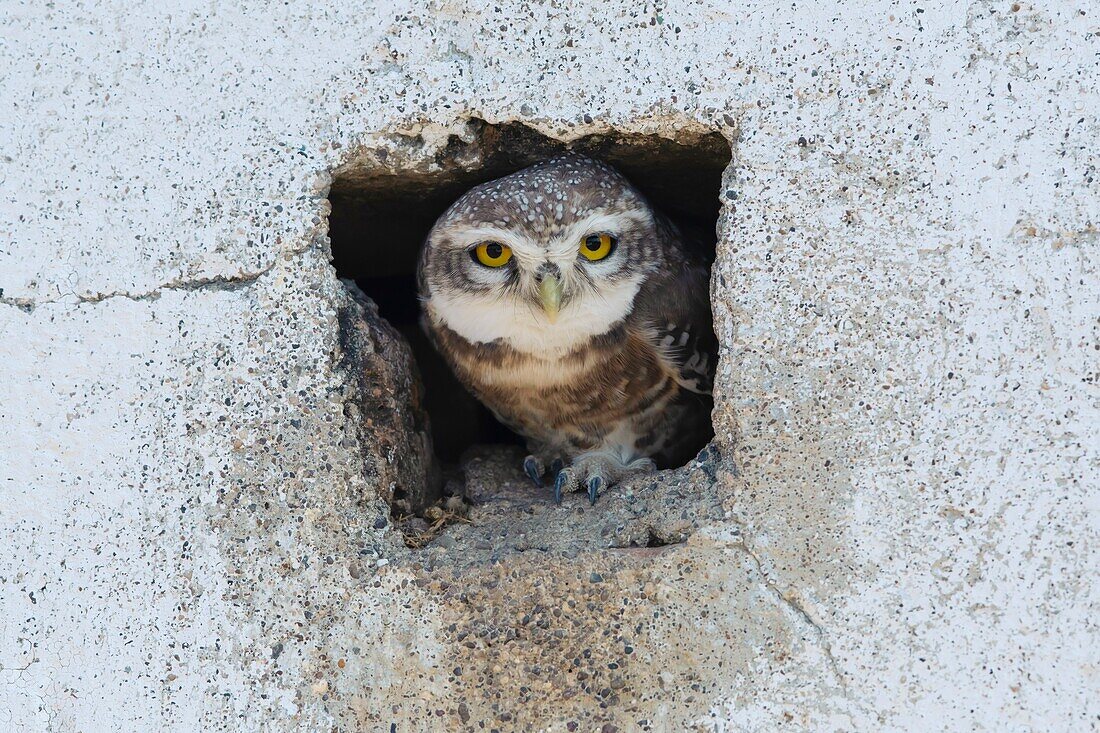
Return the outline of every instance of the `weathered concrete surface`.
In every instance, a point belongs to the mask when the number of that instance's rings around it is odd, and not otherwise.
[[[353,397],[346,409],[348,420],[358,427],[365,472],[373,481],[374,494],[393,507],[393,513],[400,515],[419,513],[441,499],[441,471],[434,454],[422,398],[423,386],[409,346],[399,333],[379,315],[377,306],[352,282],[342,280],[347,294],[338,315],[340,327],[340,348],[343,358],[339,366],[350,384]]]
[[[459,2],[258,6],[9,4],[0,9],[0,345],[0,722],[7,730],[271,730],[348,728],[540,727],[699,728],[1083,730],[1097,723],[1097,497],[1098,147],[1100,12],[1095,3],[826,6],[593,3],[585,7],[506,1],[490,6]],[[720,129],[734,145],[713,288],[722,360],[713,491],[725,508],[678,545],[641,549],[522,552],[458,575],[440,556],[463,548],[410,552],[401,544],[367,465],[338,331],[346,294],[329,265],[324,234],[328,173],[353,160],[428,160],[469,117],[524,121],[551,135]],[[564,528],[583,507],[576,496],[556,511]],[[627,500],[626,489],[606,497],[611,514]]]

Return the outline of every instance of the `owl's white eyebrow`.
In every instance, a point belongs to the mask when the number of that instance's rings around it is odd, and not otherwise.
[[[648,211],[635,210],[619,212],[598,212],[590,215],[572,225],[560,236],[554,238],[549,247],[553,252],[560,254],[567,254],[577,249],[579,240],[590,234],[606,232],[612,234],[619,234],[625,229],[638,225],[647,225],[652,223],[652,218]]]
[[[527,238],[520,236],[513,230],[503,229],[491,226],[464,228],[457,240],[461,249],[468,249],[482,242],[489,241],[497,242],[508,246],[514,250],[523,248],[530,242]]]

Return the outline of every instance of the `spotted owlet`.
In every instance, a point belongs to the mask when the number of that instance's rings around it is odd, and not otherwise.
[[[569,154],[473,188],[454,203],[433,225],[421,253],[418,276],[424,327],[461,382],[506,425],[529,441],[523,470],[540,486],[547,469],[553,474],[554,498],[560,503],[563,489],[585,488],[593,503],[600,489],[634,473],[683,464],[709,438],[712,378],[716,344],[708,305],[708,277],[705,265],[691,257],[676,226],[650,207],[638,190],[608,164]]]

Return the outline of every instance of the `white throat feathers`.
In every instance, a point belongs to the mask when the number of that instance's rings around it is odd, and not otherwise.
[[[499,339],[520,352],[545,359],[561,357],[608,331],[631,312],[634,300],[640,288],[642,276],[638,275],[602,287],[600,292],[582,292],[562,307],[556,322],[551,323],[547,316],[536,304],[515,300],[507,301],[490,296],[453,290],[433,293],[426,305],[429,316],[435,323],[444,325],[471,343],[491,343]]]

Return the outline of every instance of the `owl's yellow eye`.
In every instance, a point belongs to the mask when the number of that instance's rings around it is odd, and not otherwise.
[[[512,250],[508,246],[492,241],[479,244],[474,251],[474,257],[479,263],[488,267],[498,268],[506,264],[512,258]]]
[[[598,261],[607,257],[612,251],[616,242],[615,238],[608,234],[593,234],[586,237],[581,244],[580,251],[583,256],[590,261]]]

